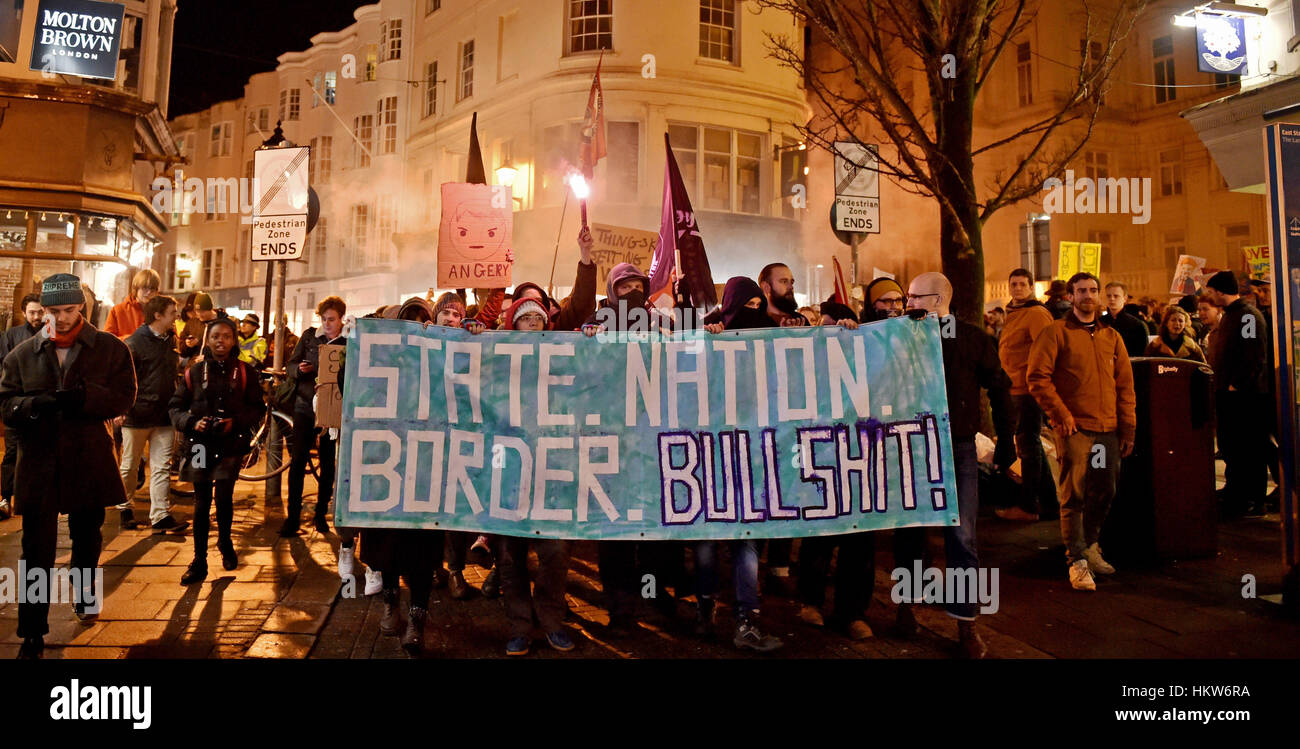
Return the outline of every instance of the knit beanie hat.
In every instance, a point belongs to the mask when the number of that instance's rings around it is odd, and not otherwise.
[[[881,277],[872,281],[866,288],[866,294],[868,305],[874,305],[877,300],[886,293],[894,291],[905,297],[905,293],[900,284],[896,281],[887,277]]]
[[[50,276],[43,281],[41,293],[41,304],[46,307],[76,304],[84,304],[86,300],[79,277],[75,275],[66,273],[58,273]]]
[[[1210,277],[1206,284],[1208,287],[1225,294],[1231,295],[1235,295],[1239,293],[1239,289],[1236,277],[1230,270],[1222,270]]]
[[[534,299],[529,298],[521,300],[512,306],[510,312],[511,316],[510,318],[512,326],[523,314],[533,313],[541,315],[545,321],[548,317],[547,312],[543,306]]]

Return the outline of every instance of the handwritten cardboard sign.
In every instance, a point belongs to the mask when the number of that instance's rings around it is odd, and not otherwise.
[[[437,286],[444,288],[470,287],[487,288],[512,286],[512,217],[513,201],[507,187],[464,183],[443,183],[442,188],[442,208],[439,232]]]
[[[593,240],[592,258],[597,265],[597,279],[606,279],[614,266],[624,262],[631,263],[646,273],[651,262],[658,240],[658,233],[630,228],[597,223],[591,223],[590,228]]]
[[[339,374],[342,368],[346,346],[325,344],[319,347],[318,384],[316,403],[316,426],[337,428],[341,427],[342,409],[343,402],[341,389],[339,385]]]

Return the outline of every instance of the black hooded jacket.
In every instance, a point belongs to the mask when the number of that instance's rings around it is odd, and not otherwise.
[[[720,317],[725,329],[732,330],[751,329],[773,327],[773,323],[765,310],[765,297],[760,286],[748,277],[733,277],[727,281],[724,290]],[[751,309],[744,305],[755,297],[763,299],[764,303],[758,309]]]

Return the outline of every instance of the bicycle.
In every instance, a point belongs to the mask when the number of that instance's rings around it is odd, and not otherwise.
[[[277,477],[289,468],[291,457],[291,441],[293,434],[293,420],[291,415],[276,409],[268,401],[264,416],[253,431],[250,440],[249,449],[240,465],[239,479],[247,481],[258,481]],[[314,477],[319,479],[316,457],[316,449],[314,446],[309,454],[306,469]],[[276,424],[280,443],[273,448],[268,443],[271,431],[269,427],[272,423]],[[284,374],[271,371],[263,372],[263,378],[273,382]],[[270,458],[275,452],[279,452],[279,464],[274,468],[270,467]]]

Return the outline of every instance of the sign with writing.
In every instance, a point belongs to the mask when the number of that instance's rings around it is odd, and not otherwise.
[[[1245,22],[1245,18],[1211,14],[1197,13],[1196,18],[1196,36],[1197,68],[1199,72],[1238,75],[1247,75],[1247,56]]]
[[[1202,273],[1206,262],[1205,258],[1187,255],[1180,255],[1171,285],[1169,293],[1181,295],[1194,294],[1201,286]]]
[[[1100,277],[1101,243],[1084,243],[1069,241],[1061,241],[1059,245],[1058,268],[1055,278],[1061,280],[1067,280],[1077,272],[1088,272]]]
[[[316,426],[337,428],[341,427],[342,403],[342,392],[338,382],[346,348],[344,345],[324,344],[319,347],[319,368],[317,382],[320,387],[316,390]]]
[[[444,288],[474,287],[485,288],[512,286],[513,199],[506,186],[468,183],[442,183],[441,188],[441,219],[439,228],[437,286]]]
[[[1271,255],[1269,245],[1243,246],[1243,253],[1246,271],[1251,279],[1271,281]]]
[[[631,263],[644,271],[650,265],[658,240],[659,233],[592,222],[589,227],[593,238],[592,257],[597,266],[597,279],[605,279],[614,266],[624,262]]]
[[[254,153],[254,171],[255,175],[251,249],[253,261],[297,260],[302,258],[308,229],[309,195],[308,177],[309,147],[257,149]]]
[[[340,525],[355,527],[438,528],[531,537],[591,539],[731,539],[828,535],[907,526],[954,525],[959,522],[939,323],[902,317],[861,326],[857,331],[823,326],[706,333],[613,335],[589,338],[577,333],[488,332],[475,336],[461,329],[361,318],[348,344],[337,494]]]
[[[867,233],[880,233],[878,153],[876,147],[853,142],[835,142],[834,176],[835,190],[834,217],[837,231]]]
[[[38,4],[30,69],[41,72],[73,75],[86,78],[112,80],[116,78],[123,28],[125,5],[118,3],[89,0],[41,0]]]

